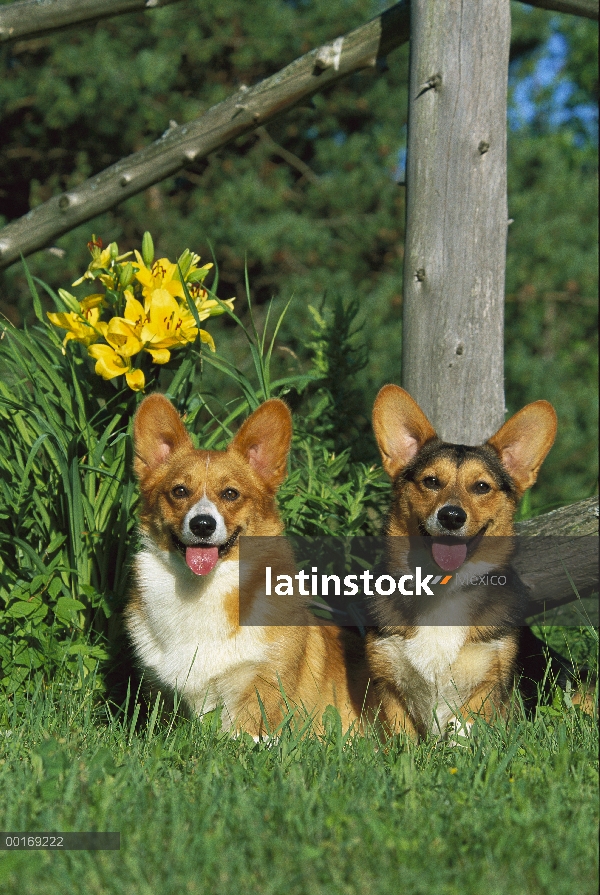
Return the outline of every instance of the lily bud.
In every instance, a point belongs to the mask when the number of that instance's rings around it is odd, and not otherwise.
[[[58,294],[64,305],[68,311],[78,314],[81,314],[80,304],[76,297],[62,288],[58,288]]]
[[[143,233],[142,244],[142,258],[146,266],[150,268],[154,260],[154,247],[151,233],[147,231]]]
[[[182,279],[185,281],[189,270],[192,264],[192,254],[188,248],[181,255],[177,263],[178,268],[174,276],[175,279]]]
[[[135,272],[132,263],[128,263],[122,267],[119,277],[119,284],[121,289],[124,290],[130,285],[134,278]]]

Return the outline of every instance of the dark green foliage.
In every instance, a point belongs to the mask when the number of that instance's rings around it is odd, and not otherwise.
[[[314,323],[314,341],[307,342],[307,347],[314,351],[314,366],[322,378],[319,384],[321,400],[312,415],[314,419],[313,434],[321,438],[325,446],[338,451],[349,447],[354,457],[370,455],[373,451],[363,443],[369,440],[369,409],[362,390],[357,385],[358,374],[367,366],[368,360],[364,342],[360,337],[364,328],[364,322],[357,324],[356,319],[360,312],[360,303],[354,298],[346,307],[338,298],[328,310],[323,300],[320,311],[309,305]]]
[[[127,582],[127,544],[135,524],[132,512],[135,496],[130,471],[132,452],[126,429],[135,406],[134,394],[106,389],[100,381],[94,391],[86,360],[76,351],[62,354],[59,339],[50,327],[21,331],[4,326],[0,351],[0,417],[2,421],[0,476],[2,524],[0,540],[0,664],[3,688],[13,693],[27,680],[46,676],[63,664],[73,672],[81,661],[89,672],[108,652],[98,643],[89,643],[89,633],[107,631]]]

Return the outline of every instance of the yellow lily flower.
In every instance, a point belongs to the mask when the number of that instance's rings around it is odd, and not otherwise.
[[[88,348],[89,355],[96,360],[95,372],[103,378],[109,380],[119,375],[125,375],[128,386],[135,391],[143,390],[145,383],[145,377],[141,370],[132,368],[130,357],[123,357],[109,345],[96,344]]]
[[[145,383],[145,379],[143,371],[139,369],[132,369],[131,371],[125,374],[128,386],[134,391],[140,391],[144,389]]]
[[[141,339],[141,335],[144,325],[148,323],[148,316],[142,304],[130,294],[128,294],[124,314],[127,321],[134,327],[136,335]],[[151,355],[154,362],[159,364],[163,364],[168,362],[170,358],[170,352],[164,347],[155,349],[144,346],[144,350]]]
[[[116,243],[112,243],[104,249],[102,247],[102,240],[93,236],[88,246],[92,255],[92,260],[83,276],[74,282],[72,286],[78,286],[87,279],[93,280],[98,278],[109,288],[113,288],[116,282],[116,278],[110,275],[104,274],[100,275],[95,272],[97,271],[110,268],[113,262],[113,246],[115,246],[115,253],[114,262],[120,262],[130,256],[133,253],[130,251],[119,256],[115,255],[118,250]]]
[[[140,336],[147,349],[167,349],[190,342],[194,341],[198,332],[195,321],[189,312],[184,312],[179,304],[171,293],[165,289],[155,289],[146,303],[145,310],[146,321],[142,326]]]
[[[138,334],[144,343],[144,350],[150,353],[156,363],[166,363],[170,357],[169,349],[194,342],[199,333],[202,342],[215,351],[214,341],[210,333],[197,327],[196,320],[188,308],[178,303],[174,297],[165,290],[157,289],[145,303],[145,322]],[[204,312],[201,319],[211,315]],[[132,304],[132,317],[134,308]]]
[[[191,312],[187,309],[181,311],[181,315],[184,329],[191,334],[192,330],[194,334],[194,340],[198,332],[202,342],[208,345],[211,351],[216,351],[216,347],[212,336],[205,329],[197,329],[195,320]],[[204,317],[199,314],[200,319],[205,319],[206,315]],[[193,339],[188,340],[193,342]]]
[[[138,251],[118,255],[117,243],[112,243],[104,249],[101,240],[93,236],[88,246],[92,257],[86,272],[72,285],[77,286],[84,281],[98,279],[106,290],[115,290],[120,296],[117,307],[124,298],[125,306],[122,317],[111,316],[117,308],[109,303],[105,294],[93,294],[80,302],[69,292],[62,295],[69,313],[47,314],[53,324],[67,330],[63,345],[71,338],[82,342],[95,362],[95,372],[107,381],[123,374],[131,390],[142,390],[145,386],[144,373],[133,366],[132,358],[141,351],[148,353],[155,364],[166,364],[170,359],[172,350],[194,342],[197,337],[214,352],[216,348],[211,334],[199,327],[198,322],[224,313],[226,307],[233,309],[234,298],[221,304],[212,297],[202,284],[213,264],[199,265],[200,257],[186,248],[176,264],[163,257],[150,264],[154,251],[149,234],[144,234],[146,264]],[[100,320],[104,308],[108,308],[108,321]],[[125,265],[119,264],[133,254],[136,259]],[[188,307],[188,296],[196,307]]]
[[[95,367],[95,372],[103,378],[109,380],[118,375],[121,375],[130,369],[131,364],[129,359],[123,359],[111,346],[104,344],[91,345],[88,349],[88,354],[97,361]]]
[[[130,322],[123,318],[117,317],[113,317],[108,323],[100,322],[98,325],[98,329],[110,347],[123,358],[129,358],[140,352],[144,346]]]
[[[100,323],[99,328],[108,344],[96,344],[88,347],[88,354],[96,360],[95,372],[103,378],[109,380],[119,375],[125,375],[127,383],[132,390],[142,390],[146,382],[142,370],[132,368],[131,357],[138,353],[143,347],[130,322],[123,318],[113,317],[108,324]]]
[[[95,294],[91,294],[80,301],[80,306],[83,312],[87,312],[89,310],[107,306],[104,294],[98,293]]]
[[[195,290],[190,287],[190,293],[197,308],[200,320],[215,316],[219,316],[225,313],[225,309],[214,299],[208,298],[208,293],[205,289]],[[226,300],[222,300],[222,304],[227,305],[232,311],[235,298]]]
[[[184,292],[181,286],[180,275],[178,264],[171,262],[166,257],[153,262],[152,267],[147,267],[140,254],[136,249],[135,254],[138,268],[136,277],[143,287],[144,296],[149,295],[154,289],[163,288],[179,298],[184,298]],[[204,280],[209,271],[215,265],[208,263],[199,268],[200,255],[185,251],[183,259],[187,253],[187,259],[183,264],[184,279],[190,288],[200,287],[200,283]]]
[[[142,284],[142,291],[145,298],[150,299],[155,292],[161,290],[180,298],[184,298],[184,292],[181,282],[174,277],[178,273],[177,266],[166,258],[162,258],[154,262],[150,268],[146,267],[140,254],[136,249],[135,254],[139,267],[134,277]]]
[[[63,341],[63,347],[69,340],[74,339],[88,346],[97,341],[100,335],[99,325],[103,295],[91,295],[80,302],[80,312],[56,313],[46,312],[51,324],[68,331]]]
[[[211,335],[206,331],[200,328],[199,332],[201,341],[206,344],[207,344],[209,348],[212,352],[216,352],[216,347],[213,339]]]
[[[126,298],[126,303],[124,313],[125,319],[134,329],[138,336],[142,326],[146,321],[147,317],[145,308],[133,295],[129,290],[125,292]]]

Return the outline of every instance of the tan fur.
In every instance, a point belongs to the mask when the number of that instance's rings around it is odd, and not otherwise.
[[[276,729],[290,709],[299,711],[299,721],[308,716],[318,725],[326,707],[333,704],[340,712],[344,730],[359,726],[363,710],[373,706],[373,697],[368,691],[366,664],[358,639],[338,628],[320,627],[299,598],[265,597],[265,565],[271,564],[274,575],[295,573],[292,554],[265,536],[281,536],[283,529],[275,501],[276,490],[285,477],[292,431],[290,411],[281,400],[267,401],[248,418],[225,452],[196,450],[174,407],[163,396],[153,395],[143,400],[134,421],[135,471],[140,483],[140,529],[146,547],[136,559],[136,578],[126,613],[127,626],[146,679],[166,692],[176,689],[190,710],[200,713],[221,705],[223,724],[234,732],[244,730],[256,738]],[[233,534],[265,537],[265,547],[257,550],[256,566],[248,570],[241,592],[238,579],[239,539],[235,541],[209,574],[196,577],[176,548],[173,538],[181,539],[185,515],[202,500],[208,500],[224,521],[228,538]],[[261,624],[249,624],[259,611]]]
[[[446,447],[410,394],[394,385],[386,385],[378,393],[373,412],[373,424],[384,467],[392,479],[394,490],[387,534],[404,538],[421,535],[441,507],[450,505],[460,507],[467,517],[460,531],[461,539],[483,535],[480,550],[495,551],[489,536],[502,536],[498,549],[509,554],[514,517],[519,496],[535,482],[540,466],[553,443],[556,430],[556,416],[549,402],[541,401],[528,405],[507,421],[485,446],[463,452],[460,464]],[[397,612],[393,619],[385,598],[377,598],[374,608],[380,628],[367,637],[367,654],[376,692],[390,732],[406,731],[412,737],[423,737],[435,729],[440,734],[479,715],[489,720],[497,714],[505,715],[512,686],[519,631],[505,632],[491,624],[482,627],[426,626],[399,625]],[[391,569],[402,568],[404,546],[391,538],[387,558]],[[415,475],[402,475],[410,463]]]

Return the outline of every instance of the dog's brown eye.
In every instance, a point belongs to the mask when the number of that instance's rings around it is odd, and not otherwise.
[[[422,484],[427,488],[431,490],[438,490],[441,488],[441,484],[439,480],[436,476],[427,476],[422,480]]]
[[[481,495],[489,493],[491,490],[491,486],[487,482],[483,481],[479,481],[474,484],[473,489],[474,492]]]
[[[175,485],[171,490],[171,495],[176,499],[182,499],[188,497],[188,491],[186,487],[182,485]]]
[[[226,488],[222,493],[222,498],[228,501],[234,501],[238,499],[240,495],[236,489],[232,488]]]

